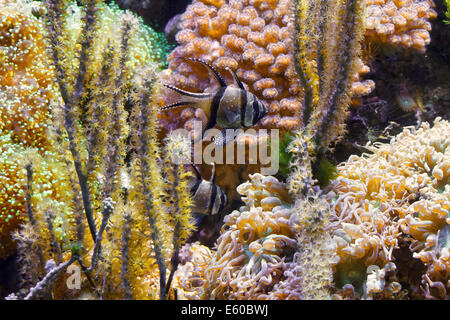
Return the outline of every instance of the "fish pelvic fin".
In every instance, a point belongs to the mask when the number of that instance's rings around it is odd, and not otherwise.
[[[196,103],[195,102],[185,101],[181,101],[179,102],[167,105],[164,106],[159,109],[162,111],[179,107],[186,106],[190,105],[195,107]]]

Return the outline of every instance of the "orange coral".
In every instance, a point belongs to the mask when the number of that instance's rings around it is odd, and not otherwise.
[[[217,88],[217,83],[202,65],[178,58],[199,58],[215,66],[229,84],[233,82],[232,76],[223,69],[228,67],[237,73],[246,88],[257,96],[267,107],[268,113],[255,127],[269,129],[276,128],[284,131],[293,130],[301,126],[301,114],[303,95],[299,77],[295,71],[294,62],[294,36],[293,13],[290,0],[278,0],[268,1],[246,0],[241,1],[233,0],[212,2],[203,0],[194,0],[182,16],[176,38],[179,44],[169,56],[169,68],[161,73],[163,81],[192,92],[211,92]],[[167,131],[179,128],[191,129],[193,120],[200,120],[206,124],[206,116],[202,110],[190,108],[166,110],[160,114],[160,122],[163,129],[160,133],[161,139]],[[258,171],[259,164],[245,167],[238,165],[217,166],[217,182],[227,193],[230,198],[238,198],[235,189],[238,184],[248,178],[248,174]],[[370,70],[361,62],[360,74],[354,76],[354,95],[361,96],[373,90],[373,83],[362,80],[361,76]],[[161,104],[168,104],[178,101],[179,97],[169,90],[162,90]]]
[[[433,9],[434,5],[433,0],[365,0],[367,7],[367,17],[366,21],[367,35],[368,39],[372,41],[380,41],[383,43],[388,43],[392,45],[415,49],[421,52],[425,52],[425,47],[430,41],[429,31],[431,30],[431,23],[427,20],[436,18],[437,14]]]
[[[24,167],[27,161],[36,162],[37,168],[33,167],[36,192],[44,192],[41,196],[37,195],[31,200],[36,206],[39,202],[38,197],[42,197],[49,201],[46,207],[58,205],[59,201],[68,199],[67,190],[68,186],[61,173],[62,168],[54,164],[54,160],[47,161],[43,159],[53,156],[50,140],[47,133],[47,127],[50,122],[50,112],[49,108],[50,100],[54,99],[57,94],[53,81],[51,69],[47,64],[43,37],[40,30],[40,22],[18,3],[11,4],[1,2],[0,7],[0,104],[0,149],[1,153],[0,164],[1,171],[0,182],[2,189],[0,197],[0,232],[1,236],[0,253],[0,258],[6,258],[16,246],[11,237],[11,232],[26,220],[25,207],[25,195],[26,175]],[[26,151],[27,146],[33,148]]]
[[[69,214],[68,204],[72,196],[69,183],[65,175],[65,167],[63,163],[58,163],[58,158],[56,154],[46,151],[42,157],[35,148],[25,149],[19,145],[12,143],[10,135],[5,135],[0,138],[0,218],[0,258],[5,258],[11,254],[15,248],[15,242],[10,235],[16,230],[18,226],[28,220],[26,212],[26,196],[27,174],[24,166],[28,163],[32,163],[33,179],[31,197],[31,204],[34,215],[44,221],[44,213],[48,210],[52,210],[57,213],[58,219],[54,221],[54,231],[58,241],[64,236],[68,236],[62,228],[62,223],[69,224],[73,223],[72,218]],[[46,238],[46,227],[39,230]],[[60,220],[63,216],[65,221]]]
[[[232,76],[222,70],[226,67],[234,70],[248,89],[260,98],[269,109],[269,114],[261,120],[260,125],[266,128],[275,128],[292,129],[300,124],[296,114],[300,111],[302,94],[298,78],[294,71],[293,56],[293,25],[291,21],[290,1],[284,0],[267,2],[251,0],[237,1],[220,1],[211,6],[211,1],[204,1],[195,0],[183,15],[180,26],[181,30],[175,37],[180,45],[169,55],[169,70],[165,71],[163,76],[178,87],[194,91],[212,90],[215,84],[214,79],[199,66],[177,59],[179,57],[195,57],[209,62],[223,73],[227,81],[232,82]],[[176,111],[170,111],[163,115],[163,124],[174,122],[170,119],[179,118],[176,127],[180,127],[193,115]]]
[[[12,141],[27,146],[35,147],[48,150],[50,144],[46,136],[46,129],[50,119],[49,102],[57,96],[51,69],[47,64],[45,49],[40,22],[30,14],[26,14],[24,10],[18,10],[19,5],[9,4],[0,4],[0,102],[2,106],[0,110],[0,132],[12,132]]]

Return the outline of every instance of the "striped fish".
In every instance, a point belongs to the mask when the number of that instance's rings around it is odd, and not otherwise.
[[[215,183],[215,166],[213,165],[211,180],[207,181],[202,178],[198,170],[195,165],[192,165],[196,174],[196,179],[189,180],[189,185],[193,199],[194,205],[192,209],[192,212],[204,215],[216,215],[220,213],[224,208],[227,204],[227,197],[224,191],[219,187]]]
[[[164,106],[160,109],[163,110],[184,106],[192,106],[197,108],[201,108],[209,119],[205,130],[210,129],[217,125],[224,129],[231,129],[246,128],[254,126],[259,120],[267,114],[267,109],[261,101],[253,94],[245,89],[242,83],[234,71],[227,67],[226,69],[232,75],[237,87],[227,85],[221,75],[210,64],[198,59],[183,59],[190,60],[201,63],[210,69],[221,86],[218,90],[212,93],[194,93],[183,90],[168,84],[163,84],[168,88],[182,95],[185,99],[176,103]]]

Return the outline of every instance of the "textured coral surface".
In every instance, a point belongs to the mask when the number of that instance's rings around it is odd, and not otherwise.
[[[447,240],[450,204],[450,148],[450,123],[437,117],[432,127],[425,122],[419,129],[407,128],[387,144],[379,144],[369,147],[373,154],[362,156],[352,156],[338,167],[339,176],[332,184],[333,205],[335,213],[331,227],[334,238],[338,246],[338,256],[342,265],[361,265],[365,267],[376,265],[383,267],[388,263],[396,260],[392,252],[404,241],[408,242],[415,258],[421,259],[428,269],[422,280],[422,287],[427,293],[441,298],[446,296],[444,288],[448,286],[449,272],[448,245]],[[438,241],[439,235],[445,240]],[[430,294],[430,287],[435,287]]]
[[[179,59],[193,57],[206,61],[220,70],[228,81],[232,81],[231,76],[223,71],[226,66],[234,70],[249,90],[257,95],[268,106],[269,114],[260,121],[259,126],[266,128],[277,128],[288,130],[298,127],[301,123],[298,116],[301,108],[302,92],[298,77],[294,71],[293,55],[294,47],[292,5],[291,0],[274,0],[270,1],[250,0],[232,0],[222,1],[194,0],[182,16],[176,39],[179,45],[169,56],[169,68],[162,77],[178,87],[192,91],[201,92],[214,90],[215,80],[204,68]],[[415,48],[423,53],[430,40],[429,33],[431,26],[429,20],[435,18],[434,4],[431,0],[421,1],[399,1],[365,0],[367,14],[365,22],[366,32],[366,42],[375,42]],[[370,68],[361,61],[359,70],[353,79],[353,97],[365,96],[374,90],[374,81],[364,80],[362,76],[370,72]],[[183,126],[186,121],[195,116],[193,111],[167,111],[162,115],[163,127],[171,129]],[[167,91],[164,98],[165,102],[171,99],[172,93]]]
[[[293,211],[289,209],[291,200],[283,183],[270,176],[266,177],[259,174],[251,175],[251,181],[237,187],[246,205],[226,216],[220,237],[217,241],[216,249],[212,252],[208,248],[196,245],[186,248],[194,253],[191,259],[185,259],[184,265],[178,270],[179,284],[185,298],[204,299],[269,299],[274,286],[285,278],[284,272],[292,266],[292,257],[296,247],[295,233],[290,220]]]
[[[421,52],[425,52],[426,45],[430,43],[430,36],[431,26],[430,19],[436,18],[437,14],[433,9],[435,3],[431,0],[365,0],[367,7],[367,17],[366,21],[367,37],[373,41],[378,41],[396,46],[415,49]]]
[[[43,38],[41,31],[42,25],[37,19],[30,14],[29,10],[19,4],[1,2],[0,7],[0,147],[1,152],[0,163],[0,184],[1,188],[0,199],[0,258],[5,258],[14,251],[15,245],[10,233],[25,221],[25,196],[26,178],[25,165],[32,160],[40,164],[34,171],[36,196],[32,199],[32,203],[39,207],[39,200],[56,201],[52,205],[58,207],[56,203],[67,198],[66,191],[67,187],[66,183],[60,174],[61,167],[54,164],[55,159],[49,161],[43,160],[56,156],[51,152],[52,147],[47,130],[51,115],[49,105],[51,100],[55,98],[58,93],[52,80],[52,72],[47,63]]]
[[[294,114],[300,109],[301,89],[293,65],[293,25],[291,20],[290,1],[286,0],[276,1],[256,1],[252,0],[236,1],[196,1],[189,6],[183,15],[180,25],[181,31],[175,36],[179,45],[169,56],[169,68],[166,75],[174,85],[188,90],[201,92],[212,89],[217,83],[203,68],[176,58],[183,57],[192,57],[199,58],[210,63],[218,69],[228,81],[232,81],[231,75],[224,71],[225,66],[235,71],[243,83],[265,103],[269,110],[269,114],[261,122],[262,127],[291,129],[299,124]],[[192,116],[189,112],[181,113],[179,126]],[[167,119],[174,118],[169,111]],[[174,111],[178,117],[179,112]]]
[[[12,140],[16,143],[41,149],[48,149],[49,143],[46,137],[46,128],[50,119],[49,104],[51,99],[58,95],[52,78],[52,73],[46,58],[44,42],[41,31],[42,25],[32,14],[27,14],[25,9],[15,4],[0,3],[0,105],[0,132],[12,132]]]

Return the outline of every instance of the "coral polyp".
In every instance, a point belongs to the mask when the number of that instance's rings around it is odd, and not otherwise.
[[[353,156],[346,162],[338,166],[338,178],[332,183],[333,206],[335,214],[332,218],[331,230],[338,247],[339,264],[361,265],[363,269],[373,265],[383,267],[392,262],[396,264],[396,251],[404,241],[410,244],[410,248],[415,258],[420,258],[429,270],[421,278],[421,287],[427,294],[442,298],[449,294],[439,289],[448,279],[447,247],[436,244],[438,234],[445,238],[450,220],[448,214],[450,207],[449,182],[450,174],[449,169],[450,159],[448,134],[450,130],[449,122],[441,119],[436,119],[434,125],[424,124],[418,129],[408,128],[391,140],[391,144],[379,144],[369,148],[374,154],[359,157]],[[433,284],[436,289],[430,289],[430,283],[441,282],[441,285]],[[417,291],[410,294],[424,294]]]
[[[0,101],[2,105],[0,112],[0,132],[12,132],[11,140],[24,146],[35,147],[43,151],[49,149],[49,142],[47,137],[47,126],[51,117],[50,102],[58,97],[58,91],[52,79],[52,72],[45,53],[45,45],[42,33],[42,22],[27,12],[31,10],[23,6],[6,3],[0,3],[0,44],[1,48],[0,55]]]

